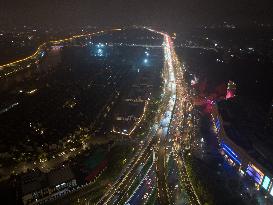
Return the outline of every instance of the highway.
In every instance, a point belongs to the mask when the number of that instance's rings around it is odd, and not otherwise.
[[[166,147],[171,147],[172,143],[172,139],[168,133],[172,119],[172,115],[175,107],[176,97],[176,85],[175,70],[173,65],[174,59],[172,58],[174,51],[171,39],[167,34],[148,29],[153,32],[160,33],[164,38],[163,49],[164,47],[164,56],[165,60],[163,72],[163,78],[164,84],[162,100],[161,104],[164,105],[161,110],[158,111],[157,119],[160,119],[160,122],[155,122],[155,124],[159,123],[159,126],[155,136],[150,136],[154,140],[150,140],[150,143],[148,149],[143,150],[139,153],[145,153],[153,150],[149,148],[153,144],[155,155],[155,161],[140,183],[134,191],[130,190],[130,188],[135,181],[131,179],[137,179],[137,174],[136,170],[139,165],[145,163],[140,156],[135,156],[132,167],[128,169],[126,174],[119,178],[121,181],[117,180],[117,181],[98,203],[99,204],[123,204],[124,196],[123,192],[126,192],[128,196],[128,191],[133,193],[128,198],[125,204],[141,204],[145,201],[152,189],[156,188],[158,195],[158,204],[170,204],[170,196],[168,188],[167,179],[168,168],[166,167],[167,156],[169,156],[171,149],[167,150]],[[146,180],[150,183],[154,183],[155,184],[147,186]]]
[[[173,55],[177,70],[176,71],[177,97],[176,106],[173,114],[174,116],[171,125],[171,135],[175,136],[175,140],[172,147],[173,147],[174,158],[178,169],[177,170],[179,174],[180,179],[180,183],[188,195],[188,199],[190,204],[201,204],[195,191],[190,179],[185,162],[183,154],[183,150],[186,146],[190,146],[191,139],[191,135],[193,128],[193,117],[192,112],[193,108],[192,97],[189,91],[187,84],[184,79],[183,72],[185,68],[181,66],[175,53]],[[180,128],[183,128],[182,132]],[[185,146],[183,146],[183,142]]]
[[[154,164],[152,164],[147,173],[136,189],[133,195],[131,195],[129,199],[125,202],[125,205],[141,204],[145,204],[145,203],[149,197],[149,196],[152,192],[152,191],[155,187],[156,178],[156,174],[154,166]]]
[[[113,204],[110,202],[116,202],[116,199],[132,185],[136,176],[138,172],[139,167],[144,164],[145,161],[149,155],[151,149],[154,142],[154,139],[151,135],[149,141],[146,141],[147,145],[142,148],[133,158],[124,170],[124,171],[117,180],[106,193],[97,204]]]
[[[167,89],[164,91],[168,93],[168,102],[164,116],[161,122],[161,128],[158,133],[158,141],[159,139],[157,157],[158,155],[157,164],[157,170],[158,200],[159,204],[170,204],[170,195],[167,182],[167,174],[168,172],[167,159],[171,151],[168,148],[169,142],[171,142],[171,136],[168,134],[174,108],[176,99],[176,85],[171,50],[171,41],[168,35],[164,34],[164,51],[166,64],[168,72],[167,85]]]
[[[188,93],[188,89],[183,74],[184,70],[182,69],[174,50],[170,37],[166,34],[162,34],[164,37],[164,52],[166,69],[164,67],[165,72],[163,76],[165,83],[163,101],[168,101],[167,103],[163,102],[166,106],[161,118],[160,125],[156,136],[157,142],[154,146],[156,149],[156,179],[157,183],[155,185],[158,195],[157,202],[160,204],[171,204],[173,201],[170,193],[177,193],[177,190],[169,190],[167,176],[169,169],[173,169],[178,175],[180,183],[179,188],[186,192],[188,198],[183,200],[188,202],[194,205],[201,204],[190,180],[187,170],[182,152],[182,148],[175,137],[175,132],[181,127],[186,127],[185,131],[179,135],[179,142],[184,140],[188,142],[189,134],[192,128],[192,122],[189,120],[185,120],[187,115],[189,117],[193,107],[191,101],[190,93]],[[143,182],[136,190],[127,202],[130,204],[143,204],[143,198],[146,198],[148,193],[147,186]],[[168,167],[167,165],[169,157],[172,151],[176,163],[175,166]],[[145,180],[154,181],[153,175],[148,174],[144,179]]]

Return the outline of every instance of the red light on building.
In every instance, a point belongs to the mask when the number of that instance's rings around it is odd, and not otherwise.
[[[236,89],[236,85],[233,81],[229,81],[228,84],[227,90],[226,99],[233,98],[235,95]]]

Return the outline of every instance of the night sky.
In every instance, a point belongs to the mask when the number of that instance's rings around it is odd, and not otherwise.
[[[65,26],[70,25],[97,25],[101,26],[122,25],[131,25],[133,24],[158,26],[181,27],[196,26],[194,25],[217,23],[225,21],[238,24],[248,24],[254,21],[265,23],[269,23],[273,22],[273,1],[271,0],[188,0],[167,0],[165,1],[159,0],[71,0],[0,0],[0,25],[61,25]]]

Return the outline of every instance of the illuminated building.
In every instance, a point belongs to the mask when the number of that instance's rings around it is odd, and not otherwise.
[[[227,161],[236,168],[241,175],[253,182],[257,190],[263,189],[265,194],[269,194],[273,196],[273,151],[271,145],[271,132],[264,126],[266,123],[266,116],[268,115],[268,111],[262,102],[258,100],[240,97],[237,97],[221,101],[215,104],[211,115],[212,125],[217,136],[220,148],[220,151]]]
[[[228,84],[227,90],[226,99],[233,98],[235,95],[236,89],[236,85],[233,81],[229,81]]]

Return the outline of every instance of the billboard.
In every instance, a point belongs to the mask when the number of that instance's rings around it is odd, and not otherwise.
[[[267,190],[269,188],[270,182],[270,178],[266,176],[265,175],[262,185],[262,187]]]

